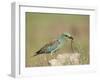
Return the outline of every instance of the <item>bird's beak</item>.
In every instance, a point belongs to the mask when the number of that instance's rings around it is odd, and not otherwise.
[[[68,38],[73,40],[74,38],[71,36],[64,35],[67,37],[68,37]]]
[[[74,39],[71,35],[71,37],[68,37],[68,38],[73,40]]]

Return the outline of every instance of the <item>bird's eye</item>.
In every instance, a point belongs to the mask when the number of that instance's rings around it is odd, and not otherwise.
[[[68,37],[68,35],[64,35],[67,37]]]

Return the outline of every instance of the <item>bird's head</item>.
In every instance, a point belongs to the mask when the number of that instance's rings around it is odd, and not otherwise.
[[[69,33],[65,32],[64,31],[63,36],[68,38],[69,39],[73,40],[74,39]]]

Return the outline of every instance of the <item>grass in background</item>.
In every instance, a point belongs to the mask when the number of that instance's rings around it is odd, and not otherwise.
[[[32,57],[32,55],[34,55],[36,51],[37,51],[43,46],[50,41],[57,38],[58,36],[64,32],[68,32],[73,35],[75,40],[75,44],[73,45],[75,50],[77,51],[77,47],[80,51],[81,57],[80,61],[81,63],[79,64],[89,64],[89,15],[83,15],[67,14],[61,14],[45,13],[40,13],[26,12],[25,17],[26,15],[26,57],[25,61],[26,59],[25,66],[27,67],[44,66],[48,66],[48,60],[49,60],[56,57],[59,54],[67,52],[72,52],[71,48],[70,47],[70,41],[66,42],[66,43],[61,50],[57,51],[56,54],[55,53],[52,57],[50,54],[37,55],[39,56]],[[45,59],[46,57],[47,59],[47,60]]]

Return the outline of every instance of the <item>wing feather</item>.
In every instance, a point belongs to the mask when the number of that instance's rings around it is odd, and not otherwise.
[[[53,50],[57,48],[60,43],[58,40],[53,40],[55,41],[52,41],[44,45],[40,50],[36,52],[37,54],[48,53],[49,53]]]

